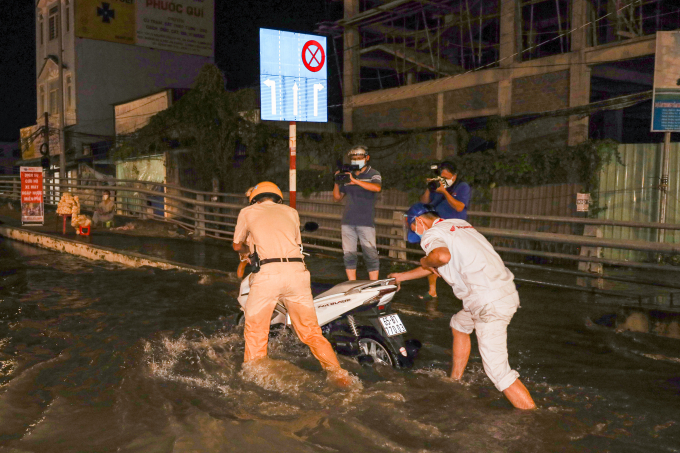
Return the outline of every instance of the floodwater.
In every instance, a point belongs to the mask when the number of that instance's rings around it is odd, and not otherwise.
[[[520,287],[522,306],[509,327],[510,358],[540,408],[530,412],[515,411],[484,375],[474,339],[470,365],[462,383],[449,380],[451,338],[447,319],[461,306],[441,285],[439,306],[418,302],[413,292],[423,290],[424,281],[409,284],[395,297],[395,305],[410,333],[425,344],[414,369],[404,372],[382,367],[362,368],[347,358],[341,361],[358,379],[353,389],[340,391],[328,385],[318,364],[292,334],[282,333],[270,342],[270,361],[251,368],[242,366],[243,332],[229,322],[236,309],[235,286],[182,272],[122,268],[0,240],[0,452],[8,452],[418,452],[624,452],[680,452],[680,341],[630,333],[618,333],[590,321],[612,312],[615,301],[563,290]],[[339,266],[333,259],[311,261],[312,275],[331,275],[325,265]]]

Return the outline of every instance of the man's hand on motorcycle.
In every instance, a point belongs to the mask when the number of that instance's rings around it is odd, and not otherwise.
[[[395,283],[397,287],[397,291],[398,291],[402,288],[401,287],[400,285],[401,281],[399,278],[401,275],[401,273],[392,273],[388,275],[387,278],[394,278],[395,281],[393,282]]]

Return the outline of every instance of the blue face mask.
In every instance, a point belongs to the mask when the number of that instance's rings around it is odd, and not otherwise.
[[[365,165],[366,161],[364,160],[352,160],[351,163],[351,165],[355,165],[359,166],[359,169],[363,169],[363,168]]]

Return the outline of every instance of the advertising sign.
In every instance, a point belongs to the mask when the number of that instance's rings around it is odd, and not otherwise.
[[[680,31],[665,31],[656,33],[656,47],[654,81],[652,123],[651,132],[675,132],[680,131]]]
[[[214,55],[214,0],[111,0],[107,1],[97,0],[76,0],[75,18],[75,32],[77,37],[97,40],[101,40],[210,57]]]
[[[45,140],[42,125],[35,125],[20,129],[21,141],[22,159],[31,159],[41,157],[40,151],[44,146]],[[49,156],[60,155],[60,139],[58,125],[54,122],[50,122],[49,139]]]
[[[590,193],[577,193],[576,196],[576,211],[579,212],[588,212],[589,210],[590,197]]]
[[[43,176],[43,169],[40,167],[20,167],[21,187],[21,214],[22,224],[31,223],[35,223],[44,224]]]
[[[327,64],[326,37],[267,29],[260,29],[260,96],[261,118],[265,120],[318,122],[327,122]]]

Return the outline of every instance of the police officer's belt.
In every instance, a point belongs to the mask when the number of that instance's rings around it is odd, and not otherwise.
[[[271,258],[269,259],[265,259],[260,261],[261,266],[262,265],[270,263],[279,262],[304,262],[303,258]]]

